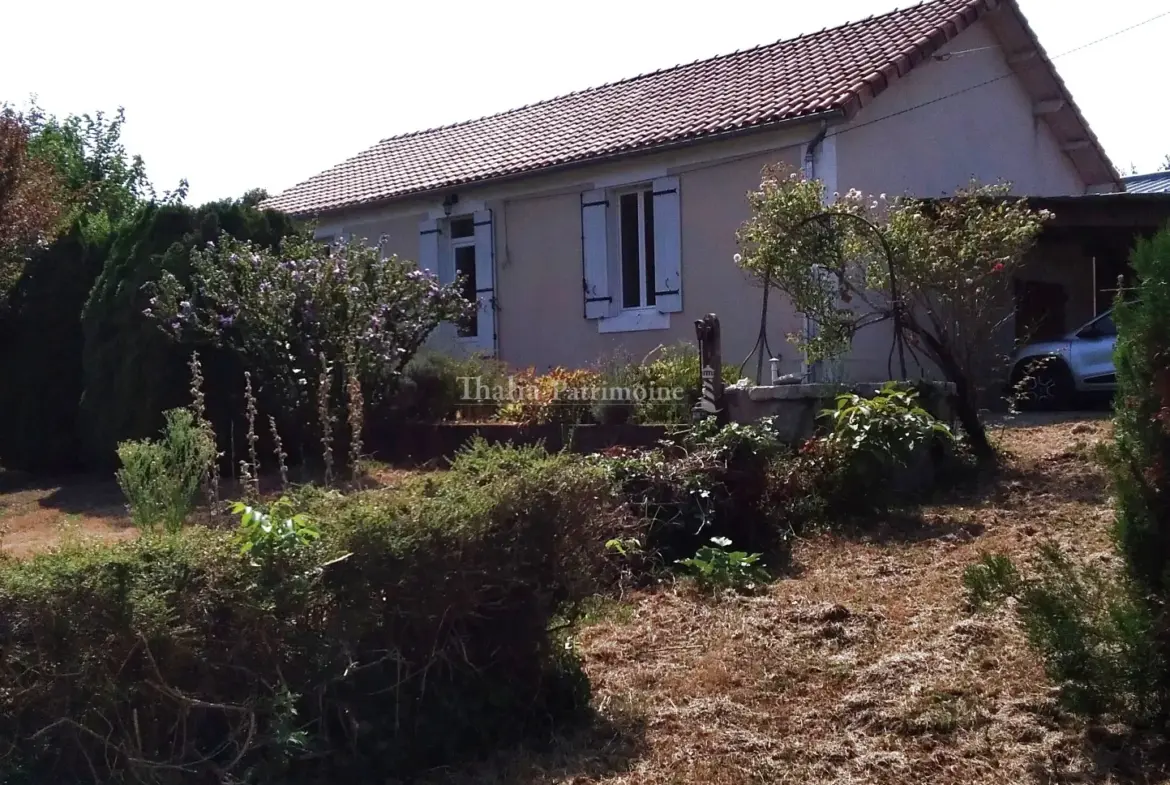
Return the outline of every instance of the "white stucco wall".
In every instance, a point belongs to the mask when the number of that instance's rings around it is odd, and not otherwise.
[[[838,182],[840,189],[857,188],[866,193],[909,194],[931,198],[950,194],[974,178],[986,183],[1004,179],[1012,182],[1015,193],[1041,196],[1083,194],[1086,186],[1042,119],[1033,115],[1033,102],[1015,77],[991,31],[981,22],[967,29],[941,51],[954,54],[945,61],[926,60],[863,108],[851,122],[837,130]]]

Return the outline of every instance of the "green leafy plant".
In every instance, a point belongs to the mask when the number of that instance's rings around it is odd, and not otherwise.
[[[640,541],[635,538],[612,538],[605,543],[606,550],[614,552],[623,557],[637,556],[643,553],[643,547]]]
[[[320,532],[306,514],[296,512],[292,501],[285,495],[270,504],[267,510],[241,502],[232,503],[232,513],[239,516],[239,526],[236,534],[241,555],[250,557],[255,565],[268,562],[278,555],[292,551],[311,543],[320,538]]]
[[[678,564],[691,572],[702,587],[708,589],[719,589],[750,590],[769,579],[767,572],[760,563],[763,554],[729,550],[732,543],[730,539],[722,537],[714,537],[710,539],[711,545],[701,547],[692,558],[678,560]]]
[[[197,495],[214,460],[216,450],[213,438],[188,409],[175,409],[165,412],[166,423],[160,440],[127,441],[118,445],[117,454],[122,465],[116,474],[119,485],[127,499],[132,519],[138,528],[148,531],[160,525],[171,534],[181,528],[187,516],[194,507]]]
[[[750,456],[768,461],[791,451],[790,446],[783,441],[775,417],[765,417],[753,423],[735,423],[719,424],[715,418],[706,418],[695,424],[690,430],[683,433],[681,443],[687,447],[713,450],[723,459],[733,459]]]
[[[830,442],[849,451],[866,453],[880,460],[904,466],[917,449],[936,438],[953,441],[953,434],[947,425],[939,421],[919,404],[917,391],[904,389],[895,382],[887,382],[876,396],[868,398],[852,393],[838,395],[835,408],[823,410],[822,415],[831,426]]]

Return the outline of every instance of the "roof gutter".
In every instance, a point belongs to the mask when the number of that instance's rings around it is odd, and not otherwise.
[[[822,122],[817,143],[824,138],[829,124],[845,120],[845,110],[834,109],[803,116],[714,134],[698,136],[629,151],[620,151],[494,177],[472,180],[438,188],[413,191],[381,199],[342,205],[315,212],[289,212],[297,218],[318,218],[334,213],[359,209],[375,208],[412,198],[450,194],[460,189],[511,182],[540,175],[558,173],[617,160],[689,148],[697,145],[730,140],[817,122]]]

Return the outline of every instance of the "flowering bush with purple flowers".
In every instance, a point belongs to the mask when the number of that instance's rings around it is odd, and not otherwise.
[[[256,378],[267,402],[304,424],[313,420],[317,380],[324,374],[334,374],[344,367],[356,368],[367,403],[375,404],[392,389],[392,382],[440,322],[466,320],[474,306],[460,297],[458,285],[443,285],[413,263],[393,256],[384,258],[381,249],[354,242],[325,246],[304,236],[288,237],[277,252],[226,235],[193,254],[189,287],[168,271],[148,289],[151,298],[145,315],[157,320],[164,330],[183,343],[215,345],[235,353]]]

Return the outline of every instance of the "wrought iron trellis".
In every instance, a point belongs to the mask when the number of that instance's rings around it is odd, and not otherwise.
[[[889,277],[889,289],[894,338],[887,364],[888,375],[893,376],[892,360],[896,349],[899,361],[900,379],[908,378],[905,356],[905,310],[898,291],[892,251],[886,238],[880,228],[864,217],[851,213],[828,210],[805,219],[792,228],[792,234],[813,223],[821,223],[831,232],[833,219],[842,218],[854,222],[876,237],[884,254]],[[770,291],[772,287],[770,271],[766,269],[763,280],[764,288],[759,333],[755,344],[739,367],[741,377],[753,355],[757,355],[756,372],[756,384],[762,384],[764,361],[774,356],[767,339],[767,322]]]

